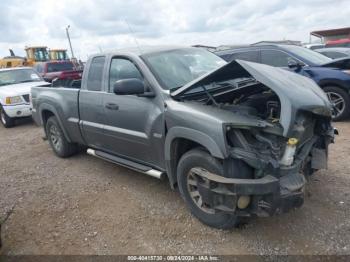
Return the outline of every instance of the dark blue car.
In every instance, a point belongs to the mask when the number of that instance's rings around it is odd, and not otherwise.
[[[292,45],[265,44],[261,45],[256,45],[245,46],[214,52],[228,62],[237,59],[272,65],[270,66],[282,67],[300,74],[311,78],[326,92],[334,107],[333,117],[335,121],[341,120],[350,116],[350,58],[345,58],[333,60],[321,54],[303,47]]]

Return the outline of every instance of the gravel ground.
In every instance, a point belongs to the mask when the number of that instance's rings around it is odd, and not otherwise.
[[[13,208],[13,211],[2,228],[3,254],[188,254],[350,254],[350,168],[350,122],[336,124],[340,132],[335,144],[330,147],[329,169],[318,173],[312,177],[307,189],[307,197],[302,208],[276,217],[255,219],[241,228],[228,231],[216,230],[203,225],[190,215],[178,192],[171,190],[166,181],[161,181],[89,156],[83,153],[68,159],[60,159],[54,155],[47,142],[41,139],[42,130],[30,121],[22,121],[19,125],[11,129],[0,128],[0,217]]]

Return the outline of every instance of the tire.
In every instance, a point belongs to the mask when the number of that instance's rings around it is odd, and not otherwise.
[[[47,136],[49,142],[51,147],[56,155],[62,158],[65,158],[70,156],[78,152],[78,145],[73,143],[68,142],[55,116],[52,116],[47,120],[45,129]]]
[[[193,149],[184,154],[181,158],[178,164],[177,171],[177,176],[178,186],[182,197],[193,215],[203,223],[209,226],[220,229],[228,229],[236,227],[240,224],[239,218],[231,214],[215,211],[209,207],[205,207],[204,203],[201,208],[199,206],[191,196],[188,181],[191,175],[191,169],[197,167],[205,169],[210,172],[215,174],[222,175],[223,173],[223,168],[220,162],[211,156],[203,150],[197,149]]]
[[[0,108],[0,117],[2,125],[6,128],[9,128],[14,126],[15,124],[15,120],[7,115],[5,111],[1,105]]]
[[[350,96],[347,92],[340,88],[335,86],[328,86],[324,88],[323,88],[329,99],[334,105],[333,117],[332,117],[334,121],[338,121],[343,120],[349,116],[350,112]]]

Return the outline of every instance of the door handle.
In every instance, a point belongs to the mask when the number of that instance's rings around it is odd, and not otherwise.
[[[119,108],[120,107],[116,104],[112,103],[108,103],[104,106],[108,109],[113,110],[118,110]]]

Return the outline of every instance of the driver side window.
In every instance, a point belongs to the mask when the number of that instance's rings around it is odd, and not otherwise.
[[[126,79],[134,78],[138,79],[143,80],[143,78],[140,72],[136,66],[130,60],[122,58],[113,58],[111,63],[109,75],[109,89],[111,93],[113,90],[113,85],[116,81]]]

